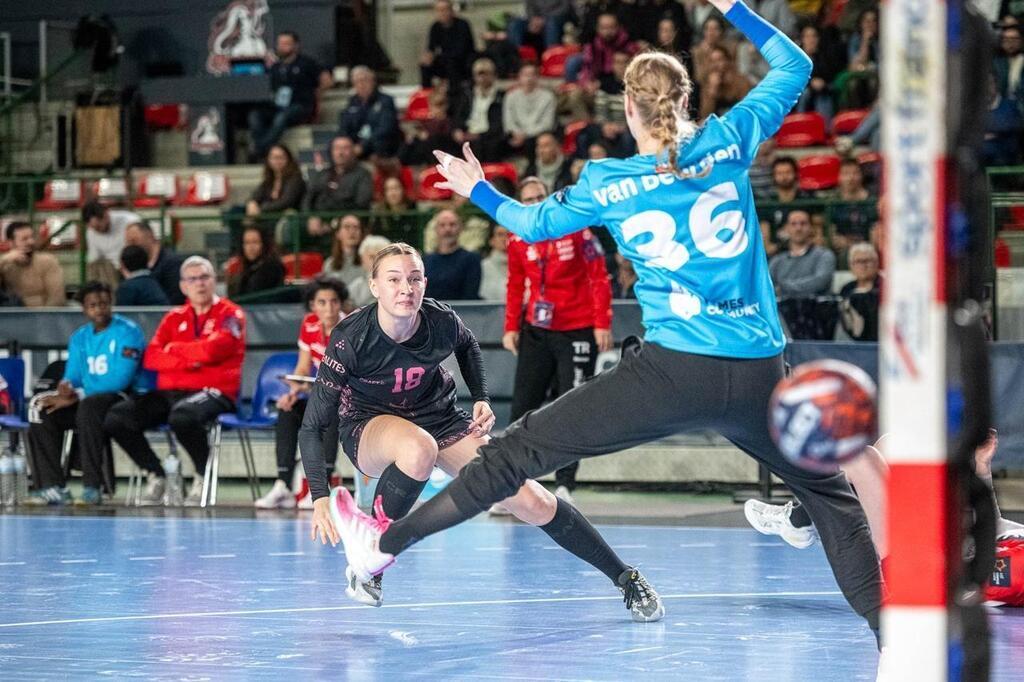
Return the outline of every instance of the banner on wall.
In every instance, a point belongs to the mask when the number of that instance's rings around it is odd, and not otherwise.
[[[214,75],[224,75],[230,73],[232,62],[238,60],[266,59],[270,53],[266,41],[269,7],[267,0],[234,0],[223,11],[216,15],[211,23],[208,44],[207,71]]]

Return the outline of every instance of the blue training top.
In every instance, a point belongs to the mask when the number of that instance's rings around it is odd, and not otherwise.
[[[761,83],[723,117],[711,116],[695,136],[681,144],[677,164],[683,176],[654,172],[659,161],[654,154],[587,162],[576,185],[566,188],[538,204],[525,206],[499,193],[487,182],[477,182],[470,198],[498,222],[530,242],[560,237],[594,224],[607,226],[625,257],[632,261],[639,279],[634,289],[642,310],[647,340],[674,350],[723,357],[760,358],[778,355],[785,344],[747,171],[761,142],[775,133],[810,79],[811,61],[794,43],[738,1],[725,16],[758,47],[772,69]]]
[[[82,326],[72,334],[68,347],[68,358],[63,378],[69,382],[86,397],[100,393],[127,391],[141,379],[139,368],[146,345],[143,332],[136,323],[120,315],[114,314],[110,324],[102,331],[97,333],[91,323]]]

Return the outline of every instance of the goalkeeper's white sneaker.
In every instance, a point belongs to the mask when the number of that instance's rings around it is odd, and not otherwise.
[[[391,522],[383,512],[379,495],[374,504],[375,517],[371,517],[360,510],[346,488],[339,486],[331,491],[329,510],[335,527],[341,537],[348,565],[361,582],[370,582],[373,577],[392,565],[395,560],[395,556],[379,551],[378,546],[380,537],[387,529]]]
[[[744,504],[744,514],[750,525],[764,535],[779,535],[785,542],[798,549],[804,549],[814,544],[818,538],[817,533],[813,526],[797,527],[792,524],[790,518],[793,508],[793,503],[789,502],[784,505],[771,505],[751,498]]]

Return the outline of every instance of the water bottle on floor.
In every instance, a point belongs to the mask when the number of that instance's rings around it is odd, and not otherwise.
[[[20,449],[12,455],[14,488],[12,504],[19,505],[24,503],[28,496],[28,482],[27,461],[23,450]]]
[[[4,449],[0,454],[0,506],[8,507],[13,505],[14,489],[15,489],[13,457],[8,449]]]
[[[171,454],[163,460],[163,466],[166,476],[165,506],[181,506],[183,503],[183,486],[180,468],[180,460],[175,454]]]

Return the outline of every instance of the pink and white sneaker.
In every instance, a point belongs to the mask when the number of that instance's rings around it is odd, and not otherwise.
[[[393,564],[396,560],[393,555],[381,552],[378,548],[379,539],[389,526],[391,522],[383,512],[381,496],[377,497],[374,504],[374,517],[369,516],[360,510],[346,488],[340,486],[332,489],[329,506],[332,520],[336,529],[341,537],[348,565],[362,582],[366,582]]]

